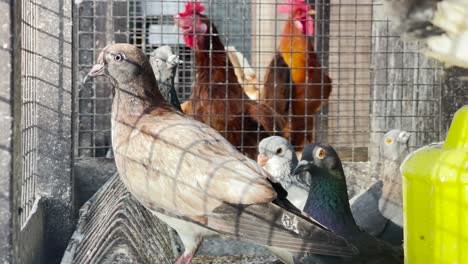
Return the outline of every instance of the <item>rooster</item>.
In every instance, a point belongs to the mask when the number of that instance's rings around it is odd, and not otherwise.
[[[286,125],[285,132],[285,136],[289,138],[296,151],[300,151],[303,145],[312,142],[314,121],[313,114],[317,112],[325,101],[328,99],[332,89],[332,81],[322,68],[317,55],[314,51],[313,44],[309,38],[313,33],[313,9],[303,0],[288,0],[286,4],[278,5],[278,12],[283,13],[288,13],[289,17],[286,22],[282,31],[279,46],[279,50],[285,62],[289,67],[291,71],[291,78],[294,85],[292,92],[291,111],[292,115]]]
[[[187,46],[195,50],[196,79],[189,100],[182,105],[182,109],[186,114],[191,115],[197,120],[209,125],[217,130],[232,144],[238,148],[251,158],[255,157],[257,151],[256,146],[261,139],[276,134],[275,132],[283,130],[285,121],[278,114],[269,107],[249,99],[239,83],[232,64],[229,59],[216,27],[210,22],[209,18],[201,13],[204,9],[203,5],[195,0],[186,3],[184,11],[175,16],[175,23],[182,30],[184,42]]]

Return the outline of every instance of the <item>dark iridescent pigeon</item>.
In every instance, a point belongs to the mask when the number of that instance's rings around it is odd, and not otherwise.
[[[387,264],[403,263],[403,254],[401,248],[395,248],[383,241],[372,236],[360,228],[356,223],[352,215],[348,199],[347,188],[345,177],[341,162],[338,155],[330,145],[317,143],[317,144],[306,145],[302,154],[302,159],[298,164],[293,174],[309,186],[309,194],[303,211],[330,229],[336,234],[342,236],[350,243],[357,247],[360,252],[358,256],[350,258],[327,257],[315,255],[310,255],[296,258],[296,263],[359,263],[368,264],[372,263]]]

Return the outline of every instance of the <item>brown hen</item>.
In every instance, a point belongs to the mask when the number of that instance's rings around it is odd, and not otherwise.
[[[188,2],[184,12],[179,13],[175,18],[175,23],[183,31],[185,44],[195,50],[196,78],[189,100],[182,105],[183,111],[197,120],[209,125],[217,130],[231,143],[251,158],[255,158],[257,150],[256,146],[260,140],[283,130],[285,122],[276,112],[266,105],[250,100],[239,83],[234,71],[234,67],[228,58],[223,44],[216,28],[205,15],[201,14],[205,7],[199,3]]]

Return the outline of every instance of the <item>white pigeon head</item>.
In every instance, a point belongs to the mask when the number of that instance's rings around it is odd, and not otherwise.
[[[177,55],[174,54],[171,47],[167,45],[160,47],[153,51],[150,57],[150,62],[152,66],[156,79],[160,81],[170,78],[174,75],[176,67],[182,62]]]
[[[257,158],[257,162],[272,176],[272,181],[281,184],[283,188],[287,188],[292,184],[291,178],[291,174],[298,162],[296,154],[293,147],[288,140],[282,137],[278,136],[272,136],[263,139],[259,144],[258,148],[259,154]]]
[[[392,129],[384,135],[381,141],[380,146],[380,152],[381,156],[384,160],[388,160],[397,161],[404,159],[407,154],[409,149],[408,144],[411,134],[408,132],[396,129]]]

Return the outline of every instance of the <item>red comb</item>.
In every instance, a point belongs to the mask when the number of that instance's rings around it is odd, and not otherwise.
[[[194,13],[199,14],[204,11],[205,8],[203,4],[196,0],[192,0],[194,1],[190,1],[185,4],[185,10],[178,15],[181,17],[185,17]]]
[[[280,13],[291,13],[293,10],[302,9],[307,12],[308,11],[312,9],[312,7],[303,0],[286,0],[285,3],[286,4],[278,5],[277,10]]]

